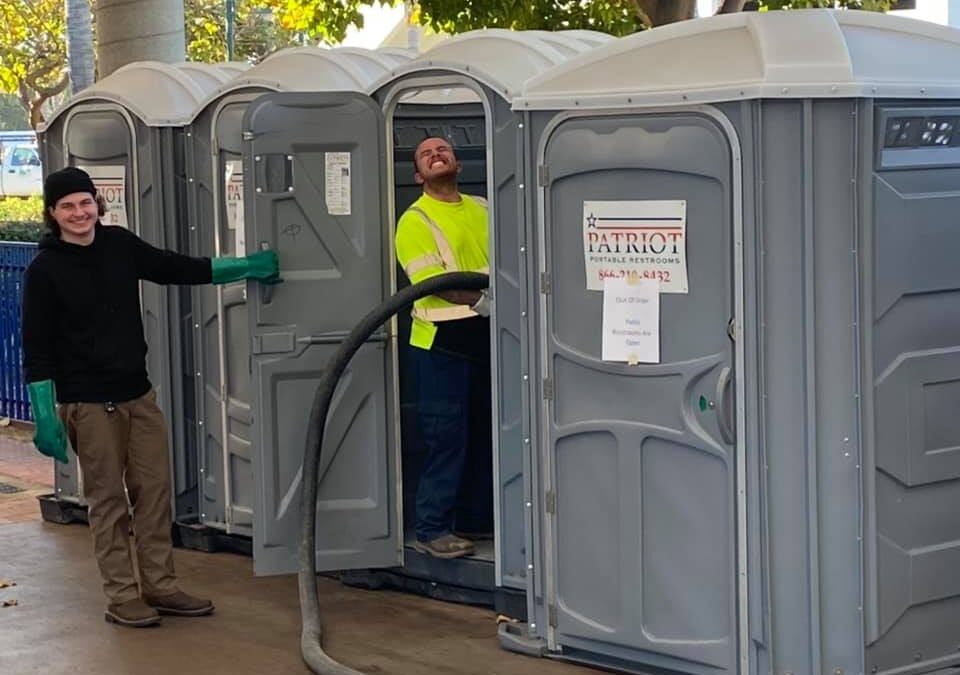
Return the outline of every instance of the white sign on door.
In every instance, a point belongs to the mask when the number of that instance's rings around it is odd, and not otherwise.
[[[686,257],[686,200],[647,200],[643,201],[583,201],[583,243],[587,290],[604,290],[604,280],[614,278],[640,280],[645,279],[659,281],[661,293],[688,293],[688,285]]]
[[[352,179],[351,172],[351,152],[325,152],[325,197],[327,210],[330,215],[351,215],[351,206]]]
[[[88,173],[97,189],[98,193],[106,201],[106,214],[100,219],[104,225],[115,225],[129,228],[126,208],[125,191],[125,165],[112,165],[110,166],[81,166],[77,167]]]
[[[660,363],[660,324],[659,281],[644,279],[633,282],[622,278],[607,278],[604,283],[602,326],[602,361],[626,362],[630,364],[643,363]]]
[[[225,163],[225,192],[226,222],[228,229],[234,230],[235,242],[234,255],[239,257],[245,255],[243,187],[243,175],[242,160],[230,160]]]

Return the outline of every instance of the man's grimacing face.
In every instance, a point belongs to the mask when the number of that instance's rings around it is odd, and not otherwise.
[[[416,178],[418,183],[455,176],[460,172],[460,165],[450,143],[442,138],[426,138],[416,147],[414,157],[417,170]]]

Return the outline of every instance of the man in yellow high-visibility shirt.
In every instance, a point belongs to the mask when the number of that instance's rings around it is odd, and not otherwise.
[[[450,291],[418,300],[414,307],[410,341],[418,386],[418,415],[427,452],[416,495],[416,550],[441,558],[455,558],[474,553],[474,542],[457,534],[492,530],[492,484],[491,473],[489,299],[485,291]],[[488,214],[484,199],[460,194],[457,181],[461,166],[449,141],[433,136],[420,142],[414,151],[415,180],[424,187],[422,196],[400,217],[396,235],[397,258],[412,284],[434,276],[455,271],[488,273]]]

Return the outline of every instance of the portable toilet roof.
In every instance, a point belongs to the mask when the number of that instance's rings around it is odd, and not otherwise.
[[[524,83],[534,76],[568,60],[572,54],[580,54],[592,48],[580,37],[563,32],[547,33],[546,39],[541,31],[513,31],[502,29],[482,29],[461,34],[435,46],[393,72],[374,86],[373,90],[379,89],[385,83],[408,73],[435,69],[452,71],[466,75],[490,87],[508,100],[519,94]]]
[[[67,110],[84,101],[104,100],[119,104],[133,113],[148,126],[181,126],[189,122],[203,98],[230,77],[231,69],[192,63],[171,64],[152,61],[143,61],[126,65],[73,96],[51,116],[42,129],[49,128],[57,117]]]
[[[404,60],[403,55],[359,48],[324,49],[315,47],[292,47],[275,52],[253,67],[234,78],[208,96],[195,112],[204,109],[209,102],[233,91],[254,87],[283,91],[339,90],[365,90],[371,82],[384,75]]]
[[[606,43],[616,38],[609,34],[598,31],[582,29],[567,29],[569,30],[559,31],[560,34],[572,37],[595,47]]]
[[[176,67],[199,83],[206,91],[210,91],[224,84],[250,67],[247,63],[236,62],[216,64],[212,64],[192,62],[184,62]]]
[[[597,48],[527,82],[515,105],[522,109],[550,109],[578,107],[629,107],[766,98],[797,98],[886,97],[927,99],[960,95],[956,66],[960,59],[960,31],[927,22],[869,12],[838,10],[798,10],[757,13],[737,13],[681,22],[631,35]],[[643,64],[658,64],[647,69]]]
[[[403,54],[391,49],[369,49],[354,47],[334,47],[331,51],[337,54],[349,54],[357,63],[370,65],[376,76],[381,76],[383,66],[391,67],[402,65],[417,55],[411,53]]]
[[[381,46],[376,49],[377,52],[388,55],[400,57],[405,60],[409,60],[418,56],[418,52],[414,48],[391,47],[385,47]]]
[[[612,35],[586,30],[576,30],[556,32],[540,30],[526,32],[539,38],[570,58],[615,39]]]

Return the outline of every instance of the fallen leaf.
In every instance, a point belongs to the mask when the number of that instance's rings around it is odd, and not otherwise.
[[[3,579],[0,579],[0,589],[16,586],[16,582],[11,581]]]
[[[17,606],[18,602],[15,598],[10,600],[6,600],[0,601],[0,607],[4,607],[2,608]]]
[[[8,417],[2,417],[4,418],[0,418],[0,427],[6,427],[11,425],[11,419]]]

